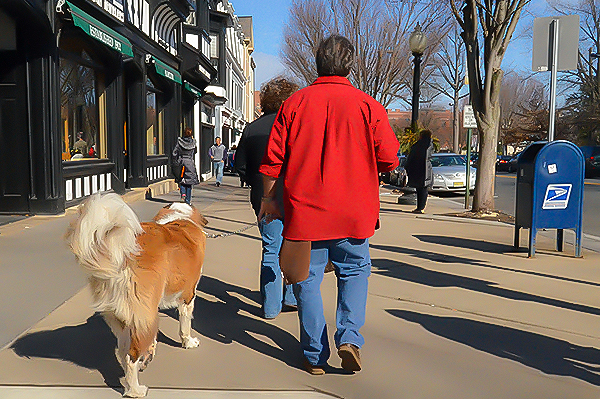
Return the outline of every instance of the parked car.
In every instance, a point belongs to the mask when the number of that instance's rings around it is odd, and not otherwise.
[[[585,177],[594,177],[600,175],[600,146],[583,146],[579,148],[581,149],[585,159]]]
[[[391,176],[394,171],[390,171],[392,172],[386,172],[380,173],[380,181],[381,181],[386,184],[395,184],[395,180],[393,180]],[[400,161],[405,157],[402,153],[401,151],[398,151],[397,155]]]
[[[399,166],[390,172],[390,183],[399,187],[407,187],[407,173],[404,167],[406,160],[406,156],[399,156]]]
[[[499,155],[497,156],[496,167],[496,171],[508,171],[509,166],[509,162],[512,157],[513,156],[505,155]]]
[[[516,154],[509,160],[507,168],[507,172],[510,173],[516,172],[517,170],[518,157],[519,157],[521,153],[520,152]]]
[[[466,161],[464,157],[460,155],[452,153],[439,153],[432,155],[431,159],[434,181],[433,186],[429,191],[448,192],[465,191],[467,186],[466,177]],[[469,190],[475,189],[476,173],[476,168],[470,166],[470,175]]]

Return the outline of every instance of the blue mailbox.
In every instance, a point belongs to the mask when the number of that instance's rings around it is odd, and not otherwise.
[[[528,146],[519,157],[517,167],[516,203],[514,247],[519,248],[519,231],[521,227],[530,229],[529,246],[529,257],[533,257],[535,253],[536,236],[538,229],[557,229],[557,251],[563,251],[563,229],[575,229],[576,240],[575,245],[575,257],[581,257],[582,224],[585,162],[581,150],[571,142],[560,140],[548,143],[544,142],[536,142]]]

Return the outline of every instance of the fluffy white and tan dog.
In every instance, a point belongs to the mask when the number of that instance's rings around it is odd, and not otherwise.
[[[144,397],[148,387],[139,384],[138,374],[154,356],[158,326],[158,308],[178,307],[181,339],[183,348],[192,348],[199,345],[198,339],[191,336],[191,323],[197,284],[200,278],[205,252],[206,236],[202,228],[208,221],[193,207],[184,203],[173,203],[162,208],[150,223],[140,223],[135,213],[117,194],[95,194],[80,205],[78,218],[71,224],[66,236],[67,241],[82,267],[87,271],[94,301],[94,309],[101,313],[117,339],[116,355],[125,372],[124,397]]]

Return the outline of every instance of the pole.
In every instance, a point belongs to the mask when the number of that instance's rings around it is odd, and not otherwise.
[[[466,178],[465,201],[465,209],[469,209],[470,185],[470,167],[471,149],[472,131],[470,127],[467,131],[467,151],[466,174]]]
[[[558,66],[558,47],[559,25],[559,20],[553,20],[550,26],[550,53],[552,62],[551,65],[551,76],[550,99],[548,141],[550,142],[554,141],[555,125],[556,101],[557,72]]]
[[[418,118],[419,106],[420,84],[420,70],[421,58],[422,54],[418,53],[413,53],[414,57],[413,91],[412,102],[412,112],[411,127],[414,133],[416,131]]]

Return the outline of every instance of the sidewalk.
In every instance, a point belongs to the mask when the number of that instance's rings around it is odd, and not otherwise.
[[[474,223],[431,216],[456,211],[450,201],[430,197],[426,215],[412,215],[413,204],[398,204],[395,196],[382,188],[381,228],[370,241],[373,270],[370,282],[366,325],[361,331],[367,340],[362,352],[364,370],[356,375],[344,375],[333,347],[329,374],[313,377],[302,370],[297,313],[285,313],[273,320],[263,320],[260,316],[258,277],[261,246],[257,227],[234,236],[208,240],[204,272],[199,285],[193,326],[202,343],[198,349],[184,350],[178,346],[178,324],[171,311],[161,315],[157,356],[139,379],[150,387],[149,398],[440,398],[596,398],[600,396],[600,273],[600,254],[584,249],[584,259],[574,259],[572,246],[566,244],[564,253],[555,253],[552,239],[540,235],[535,259],[527,259],[524,233],[520,252],[512,252],[512,226],[495,223]],[[114,357],[115,340],[102,320],[91,312],[85,278],[61,239],[73,213],[61,217],[31,218],[0,227],[0,296],[6,308],[1,310],[0,398],[118,398],[121,370]],[[194,191],[194,202],[208,219],[207,233],[233,232],[255,221],[247,199],[248,189],[239,188],[237,179],[228,176],[220,188],[205,183]],[[176,192],[131,204],[142,220],[148,220],[164,203],[179,199]],[[322,289],[331,343],[335,308],[335,275],[326,274]]]

